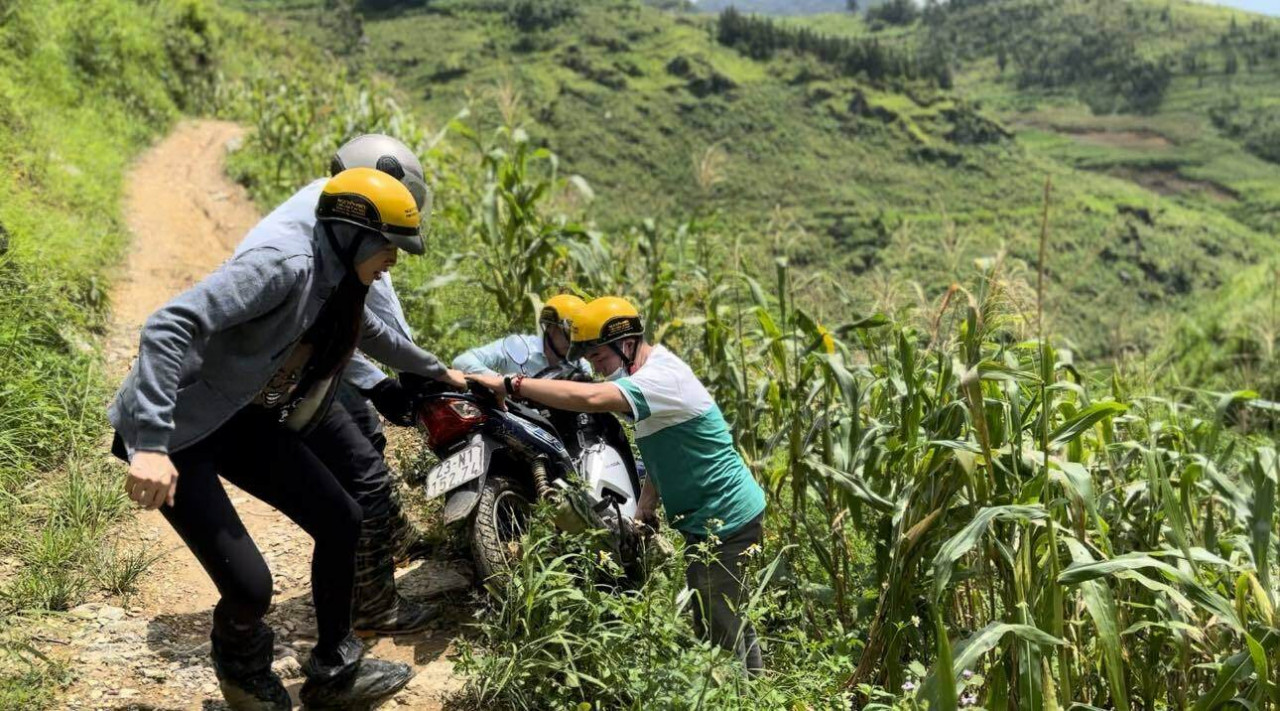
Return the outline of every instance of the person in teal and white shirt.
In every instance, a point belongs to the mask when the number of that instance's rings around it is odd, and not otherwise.
[[[610,383],[587,383],[489,375],[467,375],[504,398],[510,396],[532,400],[557,409],[590,412],[616,412],[635,420],[636,441],[648,473],[638,503],[637,520],[657,526],[656,509],[659,499],[671,523],[686,539],[687,585],[700,596],[694,607],[695,630],[724,648],[733,650],[753,676],[764,669],[755,629],[738,614],[750,594],[744,570],[748,556],[759,550],[763,537],[764,493],[733,446],[732,436],[717,404],[686,363],[666,348],[646,343],[642,321],[634,305],[619,297],[603,297],[585,304],[573,318],[570,357],[584,355],[598,374],[605,374]],[[700,542],[710,546],[713,560],[708,564],[698,552]]]

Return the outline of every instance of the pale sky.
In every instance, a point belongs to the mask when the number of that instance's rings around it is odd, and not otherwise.
[[[1280,0],[1208,0],[1218,4],[1266,14],[1280,16]]]
[[[1218,4],[1275,16],[1280,16],[1280,0],[1199,0],[1212,4]]]

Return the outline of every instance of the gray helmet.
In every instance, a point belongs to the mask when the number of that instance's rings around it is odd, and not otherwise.
[[[380,170],[400,180],[410,191],[422,216],[429,216],[431,212],[432,193],[425,182],[425,174],[419,160],[407,146],[395,138],[382,134],[366,134],[357,137],[342,145],[333,156],[330,167],[331,176],[350,168],[363,167]]]

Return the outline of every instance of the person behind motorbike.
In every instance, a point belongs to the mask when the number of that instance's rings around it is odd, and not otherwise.
[[[272,575],[218,480],[221,476],[282,512],[314,539],[311,588],[319,637],[303,667],[302,702],[313,708],[348,708],[377,702],[403,687],[413,675],[408,665],[363,658],[364,647],[353,634],[351,617],[356,557],[365,513],[358,502],[375,498],[384,481],[382,460],[332,393],[356,346],[393,367],[462,386],[462,377],[369,314],[364,303],[369,286],[396,264],[398,252],[423,253],[419,214],[412,193],[390,175],[356,167],[326,181],[315,206],[317,222],[311,233],[297,231],[235,255],[206,278],[153,313],[142,327],[138,357],[107,412],[116,435],[112,450],[130,463],[125,487],[130,499],[147,508],[158,508],[210,575],[221,596],[213,611],[211,657],[224,696],[233,709],[290,709],[290,698],[271,668],[274,635],[263,619],[272,601]]]
[[[394,578],[395,560],[423,556],[428,549],[422,534],[410,522],[402,508],[395,484],[385,461],[371,472],[378,485],[356,499],[364,512],[363,531],[357,556],[356,588],[354,594],[353,623],[357,632],[377,634],[407,634],[425,629],[440,613],[437,605],[416,603],[398,594]],[[335,397],[381,457],[387,443],[379,416],[398,426],[414,426],[411,400],[396,377],[389,376],[357,351],[349,361],[336,388]],[[430,217],[432,198],[420,161],[404,143],[383,134],[364,134],[340,146],[330,161],[331,176],[356,167],[376,169],[400,181],[409,191],[425,222]],[[316,204],[328,179],[320,178],[301,188],[252,229],[236,250],[237,255],[281,239],[311,234],[316,224]],[[369,287],[364,306],[387,328],[412,341],[412,336],[389,273],[382,273]]]
[[[580,308],[572,319],[570,357],[583,356],[611,382],[588,383],[478,374],[466,377],[492,390],[498,398],[521,397],[555,408],[583,412],[617,412],[635,421],[636,442],[647,468],[635,518],[656,528],[656,507],[660,499],[670,521],[686,540],[687,586],[698,593],[699,603],[693,606],[695,630],[722,647],[734,651],[751,675],[763,671],[763,661],[754,629],[740,614],[749,592],[744,570],[748,556],[758,550],[763,538],[764,494],[735,449],[728,427],[717,404],[686,363],[662,345],[649,345],[640,313],[625,298],[600,297]]]
[[[585,304],[581,298],[570,294],[559,294],[548,299],[539,313],[541,337],[531,334],[514,334],[466,351],[454,359],[452,366],[463,373],[486,374],[508,374],[523,373],[532,377],[543,377],[566,370],[575,370],[589,376],[589,367],[579,358],[569,359],[570,340],[567,325],[578,310]],[[523,363],[513,362],[505,344],[511,337],[523,340],[529,358]]]

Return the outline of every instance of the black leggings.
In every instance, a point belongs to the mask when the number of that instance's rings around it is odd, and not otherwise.
[[[312,591],[318,629],[317,653],[331,653],[350,632],[355,554],[363,517],[386,500],[387,475],[381,459],[341,406],[336,403],[306,437],[281,427],[269,413],[254,407],[247,407],[207,438],[171,456],[179,475],[174,507],[163,506],[161,512],[203,565],[222,595],[214,611],[214,637],[234,638],[238,631],[257,627],[269,608],[273,589],[271,573],[218,480],[219,475],[283,513],[313,538]]]
[[[370,401],[353,386],[344,380],[337,387],[334,400],[345,408],[360,431],[373,445],[379,455],[384,452],[387,442],[379,415]]]

